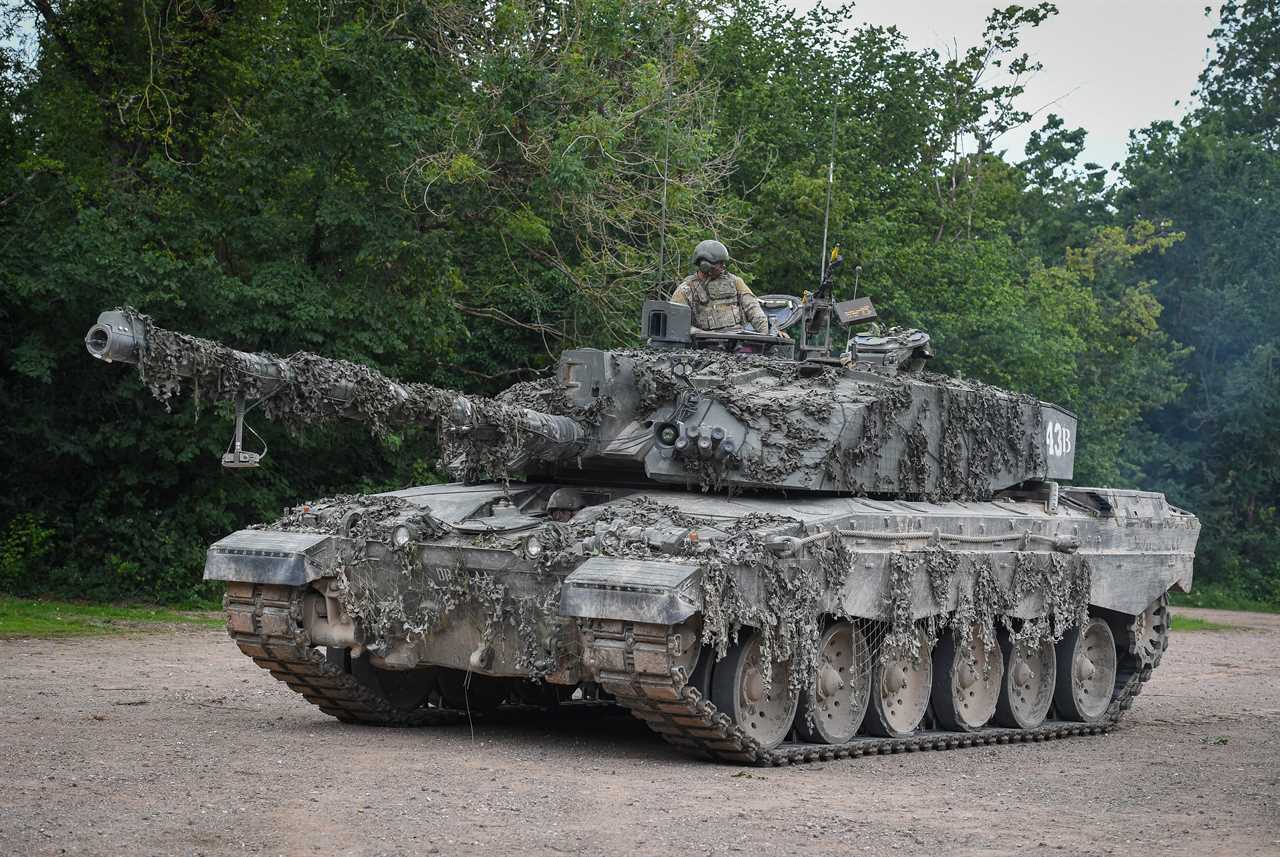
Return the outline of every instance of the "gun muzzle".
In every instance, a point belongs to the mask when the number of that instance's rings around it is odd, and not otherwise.
[[[85,337],[85,344],[88,351],[93,357],[108,362],[118,362],[135,365],[139,361],[144,338],[141,321],[118,310],[101,312],[96,324],[91,327]]]

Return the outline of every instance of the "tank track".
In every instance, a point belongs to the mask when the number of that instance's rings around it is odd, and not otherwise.
[[[494,711],[481,713],[439,706],[423,707],[409,711],[391,706],[380,695],[359,682],[353,675],[329,661],[324,652],[311,646],[302,628],[302,598],[306,588],[233,582],[228,584],[224,600],[228,633],[239,649],[259,666],[328,715],[346,723],[391,727],[421,727],[454,725],[481,718],[486,723],[525,721],[532,719],[592,719],[622,711],[613,701],[591,699],[566,701],[552,708],[529,704],[505,703]]]
[[[668,626],[596,620],[586,629],[587,657],[604,668],[598,670],[598,682],[615,700],[671,744],[686,752],[743,765],[776,766],[884,754],[1046,740],[1107,732],[1114,728],[1152,673],[1151,666],[1133,670],[1116,693],[1104,717],[1096,723],[1048,722],[1032,731],[996,727],[968,733],[928,730],[900,739],[861,736],[843,744],[787,743],[769,750],[747,735],[687,680],[680,637]],[[262,668],[325,713],[343,722],[392,727],[444,726],[467,721],[467,713],[457,709],[425,707],[409,711],[397,709],[326,658],[324,652],[310,646],[301,627],[301,588],[231,582],[224,597],[228,632],[240,650]],[[546,713],[531,706],[504,706],[505,713]],[[607,706],[582,706],[596,713]]]
[[[325,713],[343,722],[392,727],[416,727],[455,724],[466,720],[466,712],[447,708],[420,708],[410,711],[395,708],[344,670],[328,661],[324,652],[310,646],[302,628],[302,588],[273,585],[228,582],[224,602],[228,632],[240,650],[262,668]]]
[[[903,739],[861,736],[842,744],[785,743],[775,749],[767,749],[737,726],[695,687],[690,685],[681,656],[682,642],[669,626],[594,620],[588,632],[588,656],[597,666],[597,677],[602,687],[669,743],[686,752],[736,764],[760,766],[778,766],[882,754],[1049,740],[1073,736],[1105,733],[1114,728],[1150,676],[1153,668],[1141,667],[1131,671],[1114,694],[1108,710],[1097,723],[1050,721],[1032,730],[995,727],[967,733],[934,730],[922,731]]]

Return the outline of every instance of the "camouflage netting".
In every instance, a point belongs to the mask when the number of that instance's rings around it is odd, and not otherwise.
[[[832,445],[825,462],[826,472],[838,489],[855,494],[891,493],[901,497],[939,502],[954,500],[987,500],[993,495],[994,477],[1002,473],[1041,473],[1045,464],[1037,440],[1041,432],[1041,410],[1035,397],[1009,393],[984,384],[927,373],[913,378],[894,377],[862,389],[867,405],[856,443]],[[881,467],[887,450],[900,448],[895,466]]]
[[[998,629],[1006,628],[1016,643],[1035,649],[1043,640],[1057,641],[1067,629],[1086,621],[1090,586],[1090,568],[1084,556],[1018,551],[1012,587],[1002,587],[994,572],[991,554],[938,548],[891,553],[879,622],[862,623],[878,663],[916,657],[920,638],[934,646],[942,632],[953,632],[964,650],[978,633],[988,653],[996,646]],[[812,690],[801,686],[817,665],[817,649],[824,619],[857,619],[844,611],[838,596],[860,558],[840,536],[809,543],[800,557],[780,559],[766,549],[764,532],[799,521],[775,516],[746,516],[729,530],[729,539],[707,547],[699,554],[704,601],[703,640],[722,657],[743,627],[760,629],[765,662],[792,662],[792,692]],[[926,575],[935,610],[943,611],[917,620],[913,612],[913,581]],[[1008,616],[1023,598],[1038,595],[1043,598],[1043,616],[1023,622]],[[742,592],[738,577],[744,570],[756,575],[756,592]],[[953,586],[958,595],[956,610],[946,612]]]
[[[165,404],[181,393],[184,383],[189,383],[196,402],[213,403],[242,399],[248,404],[255,404],[267,418],[283,423],[294,430],[344,417],[362,420],[376,436],[385,434],[390,426],[416,418],[429,422],[446,414],[456,394],[426,385],[400,386],[372,368],[346,361],[328,359],[305,351],[281,358],[267,352],[249,353],[237,351],[217,342],[155,327],[150,318],[125,307],[120,311],[143,327],[143,344],[138,365],[141,378],[156,398]]]
[[[748,373],[753,376],[759,371],[794,389],[799,396],[808,391],[833,388],[839,372],[833,367],[821,367],[786,359],[753,355],[741,355],[715,350],[670,350],[630,349],[611,352],[614,362],[629,361],[633,368],[639,400],[638,411],[647,412],[673,401],[679,392],[690,387],[685,379],[693,377],[719,379],[712,386],[701,388],[703,392],[723,402],[734,403],[740,398],[739,386],[746,382]]]
[[[690,479],[707,490],[762,485],[941,500],[987,500],[998,475],[1041,472],[1039,402],[978,383],[923,373],[906,376],[715,351],[629,350],[609,352],[614,378],[634,378],[634,389],[600,389],[584,408],[555,378],[515,385],[495,399],[472,397],[424,384],[400,384],[365,366],[302,352],[283,358],[235,351],[214,342],[156,328],[146,316],[124,309],[145,335],[138,368],[151,393],[166,403],[188,380],[197,402],[242,400],[295,430],[343,417],[358,419],[378,435],[404,424],[439,424],[446,462],[460,465],[462,477],[505,479],[537,457],[563,460],[589,451],[592,435],[671,405],[680,414],[709,398],[750,429],[756,445],[727,471],[721,462],[691,460]],[[838,592],[859,559],[841,536],[810,540],[800,557],[781,559],[766,548],[766,532],[811,536],[795,518],[751,516],[720,526],[640,498],[586,509],[570,524],[546,523],[536,531],[545,546],[533,595],[517,595],[492,576],[464,569],[461,554],[452,568],[426,567],[416,547],[393,548],[390,533],[401,524],[412,524],[419,538],[518,550],[515,538],[462,536],[416,507],[394,498],[343,497],[287,517],[272,526],[346,535],[336,571],[344,602],[378,652],[387,652],[395,640],[425,638],[463,609],[481,617],[486,641],[511,641],[531,677],[549,673],[566,658],[557,610],[561,579],[587,555],[630,557],[679,556],[698,563],[705,605],[703,640],[722,656],[744,627],[759,629],[765,660],[793,662],[793,682],[812,673],[824,615],[843,618]],[[907,657],[921,628],[930,641],[949,626],[967,643],[976,632],[992,647],[997,627],[1020,600],[1036,594],[1046,603],[1041,619],[1006,623],[1020,641],[1055,639],[1085,615],[1089,590],[1089,564],[1079,555],[1019,552],[1012,586],[1002,588],[987,553],[939,548],[893,553],[883,583],[886,599],[873,640],[880,659]],[[959,592],[955,613],[914,620],[910,585],[924,575],[939,606]]]
[[[810,692],[806,678],[816,671],[819,641],[826,614],[831,613],[831,594],[839,591],[856,558],[840,538],[812,544],[801,562],[780,559],[766,548],[762,529],[780,524],[798,524],[794,519],[751,514],[737,522],[726,543],[714,545],[700,560],[704,603],[703,643],[716,648],[717,658],[722,658],[743,628],[754,628],[760,631],[762,662],[770,666],[765,675],[766,690],[772,683],[772,663],[791,662],[790,693]],[[741,591],[736,571],[754,572],[758,589],[755,593]]]
[[[827,619],[852,619],[861,625],[879,662],[915,657],[920,638],[934,644],[943,632],[955,633],[964,650],[977,633],[988,651],[995,647],[997,630],[1007,629],[1016,643],[1033,648],[1045,640],[1057,641],[1067,629],[1086,620],[1090,585],[1089,565],[1081,555],[1017,551],[1011,585],[1001,585],[988,553],[934,547],[891,554],[882,584],[885,598],[876,621],[846,615],[838,598],[852,570],[861,568],[860,557],[838,533],[806,532],[796,518],[752,513],[729,524],[700,518],[641,496],[585,510],[569,523],[548,522],[535,532],[544,544],[532,595],[517,595],[492,575],[465,569],[461,555],[451,567],[425,566],[416,547],[392,548],[391,532],[402,523],[414,526],[425,541],[449,534],[449,528],[409,502],[394,497],[339,497],[284,517],[270,528],[338,534],[353,510],[360,512],[337,558],[336,576],[344,607],[357,619],[370,650],[385,655],[397,639],[419,640],[459,619],[480,622],[483,640],[492,645],[507,642],[517,650],[517,665],[535,680],[559,669],[577,657],[558,611],[562,578],[587,557],[686,558],[698,566],[703,599],[702,640],[722,658],[746,627],[759,630],[764,663],[790,662],[792,693],[810,692],[805,678],[816,670],[820,635]],[[768,549],[765,538],[774,534],[813,536],[798,556],[780,558]],[[520,543],[510,536],[465,536],[457,545],[517,551]],[[925,578],[937,613],[916,620],[913,602],[914,582]],[[1043,601],[1042,616],[1022,622],[1008,617],[1021,600],[1035,595]],[[955,611],[947,611],[953,590],[958,595]],[[372,553],[365,540],[382,543]]]
[[[962,498],[989,499],[991,495],[991,475],[1000,470],[1036,473],[1041,471],[1044,464],[1038,440],[1042,433],[1042,413],[1036,398],[1023,394],[1011,394],[974,381],[959,381],[929,374],[925,379],[937,386],[940,392],[944,442],[940,476],[935,499]],[[1032,415],[1033,421],[1029,431],[1024,419],[1027,414]]]
[[[771,534],[804,535],[799,519],[754,513],[727,525],[692,516],[640,497],[608,506],[603,514],[569,527],[562,545],[590,539],[594,551],[605,555],[644,558],[661,553],[645,540],[645,533],[671,528],[693,532],[716,532],[716,538],[683,539],[664,551],[698,561],[703,599],[703,642],[723,657],[745,627],[759,630],[764,663],[791,662],[791,693],[811,693],[806,678],[816,670],[820,636],[826,619],[856,619],[845,613],[838,599],[852,569],[861,568],[860,557],[842,537],[818,538],[806,545],[801,556],[780,558],[766,548],[766,537]],[[965,650],[976,632],[989,652],[996,644],[997,630],[1007,629],[1017,644],[1035,647],[1044,639],[1057,641],[1068,628],[1086,620],[1090,586],[1090,567],[1082,555],[1017,551],[1012,586],[1005,588],[997,579],[990,554],[935,548],[891,554],[884,587],[885,597],[878,621],[856,620],[867,635],[878,663],[915,656],[920,637],[933,646],[942,632],[954,632]],[[938,613],[917,621],[913,615],[912,582],[925,576]],[[1024,597],[1041,595],[1044,616],[1023,622],[1008,616]],[[562,549],[557,560],[549,551],[546,562],[572,567],[575,555]],[[953,587],[959,596],[955,611],[945,612]]]
[[[435,518],[426,510],[399,497],[384,495],[338,495],[288,510],[282,517],[271,523],[252,525],[250,529],[285,531],[333,535],[343,535],[389,543],[393,532],[400,525],[411,527],[422,538],[430,539],[439,537],[449,532],[448,526]]]
[[[689,461],[690,479],[707,490],[738,489],[744,484],[775,485],[847,492],[854,495],[887,494],[934,501],[990,499],[998,476],[1041,473],[1045,464],[1038,441],[1041,433],[1041,409],[1035,397],[1009,393],[981,383],[928,373],[898,375],[885,370],[850,373],[836,367],[767,357],[711,351],[632,350],[612,352],[615,369],[624,362],[632,369],[640,415],[694,398],[714,400],[757,435],[757,449],[743,456],[731,475],[710,461]]]
[[[465,570],[461,554],[451,567],[425,565],[420,559],[420,544],[448,534],[452,530],[420,507],[396,496],[342,495],[292,510],[279,520],[256,528],[348,536],[337,543],[335,576],[341,604],[364,634],[365,645],[373,654],[386,655],[397,640],[417,641],[446,626],[461,609],[475,609],[482,625],[483,641],[491,646],[510,641],[517,651],[517,665],[535,679],[555,670],[564,655],[557,624],[561,577],[549,574],[538,581],[537,596],[515,594],[491,575]],[[413,529],[416,541],[397,549],[392,543],[392,532],[402,524]],[[494,547],[504,546],[492,536],[477,537],[477,542],[489,540]]]
[[[805,364],[786,359],[712,351],[617,351],[615,358],[631,362],[641,403],[639,410],[649,411],[691,395],[718,401],[735,419],[759,432],[759,454],[743,458],[731,476],[715,461],[695,460],[689,463],[691,477],[706,490],[734,489],[734,482],[744,481],[774,485],[807,468],[805,451],[832,445],[833,433],[823,431],[837,404],[839,370],[834,367]],[[696,391],[688,379],[698,378]]]
[[[343,606],[367,635],[367,647],[376,654],[386,654],[395,640],[404,639],[411,643],[427,637],[457,620],[460,613],[479,622],[482,644],[494,647],[509,644],[516,652],[516,667],[537,680],[556,670],[565,657],[564,646],[568,643],[559,632],[558,612],[561,580],[552,576],[542,581],[537,595],[518,595],[490,574],[466,571],[460,558],[453,567],[423,566],[412,549],[394,550],[400,569],[400,577],[387,577],[382,560],[370,561],[358,547],[343,557],[337,580]]]
[[[505,480],[532,448],[542,448],[547,433],[544,420],[509,401],[471,396],[421,383],[401,384],[366,366],[302,351],[282,358],[265,352],[251,353],[236,351],[218,343],[156,327],[148,317],[128,308],[119,310],[143,330],[143,345],[138,365],[141,378],[155,397],[166,404],[188,383],[197,402],[210,403],[241,400],[270,419],[296,431],[342,418],[360,420],[377,437],[401,425],[435,425],[439,429],[445,466],[460,464],[460,477],[472,481],[486,476]],[[460,399],[469,404],[473,430],[464,434],[450,428],[449,418]],[[564,415],[576,416],[572,408],[565,408]]]
[[[980,383],[924,373],[899,375],[887,370],[853,372],[836,366],[711,350],[623,350],[608,352],[614,380],[584,399],[570,399],[558,377],[517,384],[496,398],[470,397],[425,384],[400,384],[368,367],[303,352],[284,357],[235,351],[217,343],[154,327],[147,317],[122,309],[145,333],[139,371],[153,394],[166,403],[188,380],[198,402],[239,400],[294,429],[343,417],[361,420],[376,436],[402,424],[439,425],[445,466],[464,480],[505,479],[519,472],[554,470],[547,463],[580,466],[620,431],[666,407],[674,407],[679,420],[691,416],[698,401],[714,400],[748,431],[747,439],[731,458],[684,456],[688,483],[710,490],[780,487],[943,501],[989,499],[996,485],[1011,485],[1043,474],[1040,404],[1030,396],[1011,394]]]
[[[891,555],[883,614],[888,620],[880,649],[883,660],[914,657],[920,629],[932,645],[947,628],[955,633],[962,648],[969,645],[975,633],[980,634],[986,652],[995,649],[997,628],[1006,628],[1015,642],[1034,650],[1043,641],[1057,642],[1068,629],[1087,620],[1091,580],[1088,558],[1078,554],[1020,551],[1014,553],[1015,568],[1011,585],[1005,589],[996,577],[991,554],[932,547],[922,550],[901,552]],[[951,587],[957,584],[958,601],[954,613],[914,620],[912,610],[912,584],[921,574],[927,577],[934,604],[947,604]],[[1043,598],[1042,616],[1024,621],[1008,618],[1022,599],[1035,596]]]

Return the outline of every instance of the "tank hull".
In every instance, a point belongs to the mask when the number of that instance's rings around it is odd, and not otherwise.
[[[578,485],[587,505],[562,521],[551,520],[544,507],[560,483],[515,483],[427,486],[378,496],[337,498],[305,505],[271,526],[240,531],[210,547],[205,578],[227,581],[241,594],[265,587],[289,601],[289,635],[300,648],[344,652],[380,675],[477,677],[510,702],[535,687],[606,691],[652,725],[658,702],[681,709],[691,730],[714,706],[707,676],[727,661],[745,634],[761,641],[775,665],[787,664],[790,693],[803,697],[821,666],[815,640],[835,622],[858,628],[872,649],[868,664],[886,661],[917,635],[928,635],[931,647],[948,634],[992,641],[1008,633],[1061,646],[1064,633],[1102,616],[1116,639],[1115,701],[1137,693],[1134,675],[1150,675],[1167,643],[1167,626],[1142,656],[1142,617],[1171,590],[1189,591],[1198,520],[1150,492],[1065,487],[1055,497],[998,497],[990,501],[938,503],[816,495],[723,497],[687,492]],[[717,753],[664,720],[657,730],[682,747],[729,761],[775,762],[808,745],[794,733],[779,746],[722,736],[749,748]],[[228,597],[232,636],[253,632],[255,600]],[[932,706],[914,728],[892,740],[919,742],[937,729]],[[425,698],[405,718],[443,718],[448,707]],[[870,739],[861,728],[841,754]],[[1063,733],[1101,728],[1096,717]],[[1055,708],[1036,730],[1062,723]],[[399,522],[409,522],[410,539],[397,543]],[[1006,734],[989,725],[977,734]]]

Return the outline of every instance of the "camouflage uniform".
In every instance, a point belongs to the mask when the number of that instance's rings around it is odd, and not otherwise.
[[[696,274],[691,275],[679,285],[671,297],[671,302],[688,305],[692,311],[693,326],[702,330],[715,331],[740,327],[749,322],[756,333],[769,334],[768,318],[754,295],[742,279],[725,271],[720,276],[703,280]]]

